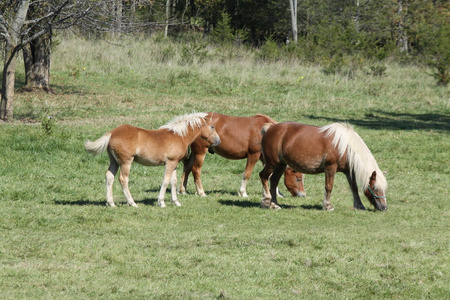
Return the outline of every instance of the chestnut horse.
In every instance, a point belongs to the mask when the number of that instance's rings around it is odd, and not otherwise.
[[[305,177],[303,173],[298,172],[293,169],[289,167],[287,167],[284,173],[284,183],[291,195],[295,197],[306,197],[306,195],[304,187],[304,179]]]
[[[247,159],[239,191],[239,195],[243,197],[248,197],[246,190],[247,183],[258,160],[262,160],[261,149],[261,130],[265,123],[276,124],[277,122],[267,116],[261,114],[250,117],[237,117],[214,113],[212,121],[221,139],[220,145],[213,147],[202,139],[198,139],[190,145],[191,153],[188,159],[184,163],[183,174],[181,180],[181,184],[178,189],[179,193],[185,194],[189,173],[193,173],[196,191],[199,196],[206,196],[201,181],[201,170],[208,148],[210,152],[216,153],[225,158],[234,160]],[[294,172],[288,168],[285,174],[286,186],[293,196],[305,197],[305,192],[303,184],[303,174]]]
[[[146,166],[154,166],[165,165],[165,172],[158,199],[159,207],[165,207],[164,198],[167,187],[170,180],[172,185],[172,202],[177,206],[181,205],[177,199],[176,190],[176,166],[185,156],[189,145],[199,137],[209,145],[217,145],[221,142],[212,122],[212,116],[205,113],[194,113],[176,117],[170,122],[156,130],[148,130],[128,125],[119,126],[93,142],[89,141],[85,143],[86,152],[97,155],[107,150],[110,161],[110,165],[106,174],[106,195],[107,205],[115,207],[112,188],[115,176],[120,167],[120,173],[119,180],[129,206],[137,207],[130,193],[128,186],[128,181],[131,165],[133,161]]]
[[[287,164],[299,173],[312,174],[325,173],[325,195],[322,208],[329,211],[333,210],[330,200],[330,196],[333,186],[334,177],[336,172],[343,172],[346,176],[352,192],[354,201],[353,205],[355,209],[365,209],[358,193],[358,185],[360,185],[365,195],[377,210],[387,210],[386,198],[387,182],[370,151],[359,135],[347,124],[335,123],[322,127],[301,124],[296,122],[285,122],[274,125],[269,124],[263,128],[262,151],[265,162],[265,168],[259,173],[263,187],[263,199],[261,203],[261,207],[279,209],[275,190]],[[268,185],[268,178],[270,177],[270,191]]]

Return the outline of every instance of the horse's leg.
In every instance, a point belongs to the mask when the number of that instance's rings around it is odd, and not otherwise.
[[[278,188],[278,184],[286,168],[286,164],[279,164],[274,170],[271,176],[270,177],[270,192],[272,196],[270,207],[271,208],[276,209],[280,209],[282,208],[278,206],[277,200]]]
[[[196,186],[196,191],[198,196],[205,197],[206,195],[203,188],[201,180],[201,169],[204,162],[205,157],[208,150],[208,148],[204,148],[203,151],[205,152],[196,153],[195,156],[192,168],[192,173],[194,178],[194,182]]]
[[[113,184],[115,177],[119,167],[119,165],[109,152],[108,153],[110,160],[110,164],[107,172],[106,173],[106,197],[107,205],[112,207],[116,207],[115,206],[113,198]]]
[[[186,194],[187,185],[189,174],[191,173],[194,161],[194,155],[192,152],[189,157],[186,161],[183,161],[184,165],[183,168],[183,172],[180,181],[180,185],[178,188],[178,193],[181,194]]]
[[[346,172],[345,174],[349,183],[351,191],[352,191],[354,203],[353,205],[354,209],[363,210],[365,210],[365,208],[361,201],[358,191],[358,189],[354,174],[351,176],[349,172]]]
[[[261,154],[259,153],[255,153],[257,154],[250,154],[248,155],[246,164],[245,169],[243,174],[240,188],[238,194],[246,199],[248,196],[246,191],[246,187],[249,180],[256,164],[258,161]]]
[[[127,204],[133,207],[138,207],[134,201],[129,190],[128,185],[129,176],[132,162],[132,159],[128,161],[127,162],[120,165],[120,171],[119,180],[122,186],[122,189],[127,201]]]
[[[261,201],[261,207],[264,208],[270,208],[271,202],[271,194],[269,189],[268,180],[268,179],[272,173],[273,169],[267,163],[259,174],[261,180],[263,191],[263,197]]]
[[[334,209],[330,201],[331,191],[332,193],[334,179],[337,167],[338,166],[332,165],[325,167],[325,194],[323,204],[323,209],[329,211],[333,211]]]
[[[171,180],[171,184],[172,188],[171,187],[172,202],[177,206],[181,206],[177,198],[176,185],[177,184],[176,169],[172,172]]]
[[[165,166],[165,171],[163,180],[158,198],[158,205],[161,207],[166,207],[164,200],[166,190],[167,190],[168,185],[170,182],[178,162],[174,161],[168,161]]]

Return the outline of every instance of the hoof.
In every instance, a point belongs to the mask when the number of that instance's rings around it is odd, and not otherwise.
[[[334,211],[334,207],[330,204],[329,204],[325,206],[324,205],[323,210],[329,211],[331,211],[329,212]]]
[[[248,196],[245,190],[244,192],[238,191],[238,195],[241,197],[246,198],[248,198]]]
[[[174,203],[174,205],[179,207],[180,206],[181,206],[180,202],[177,200],[172,202]]]
[[[111,202],[107,202],[106,205],[106,206],[115,207],[116,207],[114,203],[113,202],[109,203]]]
[[[206,197],[206,194],[203,192],[200,193],[196,192],[196,195],[200,197]]]
[[[271,204],[271,198],[264,198],[261,200],[260,207],[264,209],[269,209]]]
[[[278,210],[282,208],[276,204],[272,202],[273,203],[271,203],[269,208],[271,209]]]
[[[162,208],[166,207],[165,202],[163,201],[158,200],[158,205]]]

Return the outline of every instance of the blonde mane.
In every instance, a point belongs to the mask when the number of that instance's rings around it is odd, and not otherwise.
[[[193,129],[196,127],[201,127],[208,113],[193,113],[191,114],[187,114],[174,117],[173,119],[166,124],[160,127],[159,129],[166,129],[173,132],[178,135],[183,137],[187,134],[189,127]]]
[[[360,136],[356,133],[351,125],[346,123],[333,123],[328,125],[321,127],[320,131],[325,133],[324,137],[328,137],[333,136],[332,145],[337,148],[337,149],[341,158],[347,152],[347,158],[350,168],[354,172],[358,185],[362,187],[363,191],[367,189],[372,172],[376,170],[376,180],[375,189],[378,189],[385,193],[387,189],[387,182],[383,173],[379,168],[376,161],[371,152]]]

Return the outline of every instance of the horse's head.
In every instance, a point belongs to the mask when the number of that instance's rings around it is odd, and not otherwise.
[[[209,118],[206,118],[205,122],[205,126],[202,127],[200,137],[205,140],[212,146],[216,146],[219,145],[221,141],[220,138],[215,129],[215,127],[212,121],[212,113]]]
[[[364,190],[364,193],[374,207],[378,210],[383,211],[387,210],[387,203],[386,199],[385,192],[378,188],[377,189],[376,180],[377,180],[376,175],[376,171],[373,171],[372,175],[371,175],[367,189]]]
[[[284,182],[287,189],[288,189],[292,196],[302,197],[306,197],[306,195],[304,187],[304,174],[301,173],[296,171],[289,167],[287,167],[284,173]]]

